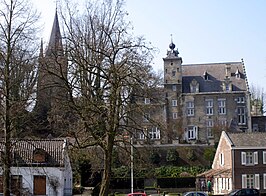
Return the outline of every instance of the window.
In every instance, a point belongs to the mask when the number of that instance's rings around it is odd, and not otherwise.
[[[206,115],[213,115],[213,99],[207,99],[205,100],[206,108]]]
[[[46,161],[46,152],[42,149],[37,148],[37,149],[34,150],[33,155],[33,162],[36,163],[45,163]]]
[[[177,119],[177,115],[178,117],[177,112],[173,112],[172,117],[173,115],[173,119]]]
[[[149,122],[150,116],[150,114],[149,113],[145,113],[143,117],[143,122]]]
[[[199,92],[199,83],[194,79],[193,79],[190,84],[190,91],[191,93],[195,93]]]
[[[150,98],[145,98],[144,103],[146,104],[150,104]]]
[[[213,137],[213,129],[212,131],[213,125],[213,120],[206,120],[207,135],[209,139],[210,138]]]
[[[197,126],[191,126],[189,127],[188,128],[188,132],[187,130],[188,138],[189,140],[193,140],[197,138]]]
[[[263,151],[263,164],[266,164],[266,151]]]
[[[33,181],[34,187],[33,186],[34,191],[34,195],[46,195],[46,176],[42,175],[40,176],[34,176],[34,183]]]
[[[144,140],[145,139],[145,135],[147,131],[147,128],[144,128],[143,131],[139,132],[139,138],[140,140]]]
[[[247,151],[249,152],[241,152],[241,161],[242,165],[253,165],[258,164],[258,154],[257,150],[256,152]]]
[[[172,100],[172,105],[173,107],[177,106],[177,100]]]
[[[263,177],[263,188],[266,189],[266,174],[264,172]]]
[[[177,91],[177,86],[176,85],[172,85],[172,91]]]
[[[152,139],[160,139],[160,130],[156,127],[152,127],[152,128],[149,132],[149,138]]]
[[[243,174],[242,177],[242,188],[253,188],[260,189],[260,183],[259,174]]]
[[[219,109],[218,110],[219,114],[223,115],[226,114],[226,99],[218,99],[218,105]]]
[[[194,116],[194,102],[193,101],[189,101],[186,103],[187,109],[187,116]]]
[[[239,107],[237,108],[238,116],[238,124],[241,125],[245,125],[246,123],[246,111],[245,107]]]
[[[220,126],[226,126],[227,124],[227,120],[225,119],[219,119],[218,121]]]
[[[172,71],[172,77],[176,76],[176,71]]]
[[[238,97],[237,99],[237,103],[245,103],[245,97]]]
[[[222,153],[220,153],[220,165],[223,166],[224,164],[224,154]]]
[[[20,175],[12,175],[11,178],[11,192],[16,195],[21,195],[22,185],[22,176]]]

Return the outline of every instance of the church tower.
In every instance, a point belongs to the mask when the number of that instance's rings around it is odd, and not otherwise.
[[[166,116],[168,128],[167,129],[169,142],[171,142],[179,137],[181,130],[180,130],[182,126],[182,118],[181,120],[182,112],[181,102],[182,88],[182,58],[178,56],[179,53],[177,49],[175,49],[175,45],[172,40],[169,46],[169,50],[167,51],[167,55],[164,59],[163,57],[164,65],[164,85],[166,101],[166,112],[167,116]]]
[[[67,60],[66,56],[64,52],[58,18],[57,12],[56,10],[52,29],[49,42],[44,54],[43,47],[43,42],[41,42],[41,46],[40,50],[37,85],[36,104],[34,110],[38,122],[43,125],[41,129],[46,130],[56,129],[58,128],[55,124],[54,118],[58,119],[58,118],[62,117],[65,106],[67,99],[67,93],[66,88],[64,84],[67,79]]]

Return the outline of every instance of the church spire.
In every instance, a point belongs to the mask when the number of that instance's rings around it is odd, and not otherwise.
[[[60,31],[59,22],[58,18],[57,9],[56,10],[53,25],[51,33],[48,47],[46,53],[46,55],[49,55],[55,52],[57,52],[63,49],[62,43],[62,39]]]
[[[39,58],[43,58],[43,39],[41,39],[41,43],[40,48]]]

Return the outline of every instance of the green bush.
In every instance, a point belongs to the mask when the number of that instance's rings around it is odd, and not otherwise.
[[[195,161],[196,160],[196,156],[194,150],[192,149],[188,149],[187,155],[187,159],[191,161]]]
[[[167,151],[166,160],[166,161],[174,165],[177,164],[178,159],[179,157],[179,153],[174,149],[170,149]]]
[[[158,165],[160,162],[161,158],[158,152],[152,152],[150,156],[150,160],[152,164]]]

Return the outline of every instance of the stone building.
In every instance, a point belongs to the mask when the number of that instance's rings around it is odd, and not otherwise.
[[[161,122],[166,126],[162,126],[163,130],[157,130],[161,135],[153,139],[160,143],[177,143],[181,142],[190,143],[211,143],[218,142],[221,131],[247,132],[251,130],[250,96],[245,68],[243,60],[239,62],[211,63],[205,64],[197,64],[183,65],[177,49],[175,49],[175,45],[171,43],[167,52],[167,56],[163,58],[164,66],[164,83],[161,91],[164,93],[163,104],[163,110],[157,110],[157,115],[153,114],[153,116],[161,116]],[[152,139],[149,137],[151,130],[146,130],[147,139],[140,135],[137,135],[137,140]],[[150,115],[150,123],[154,121]],[[144,114],[149,116],[148,111]],[[153,104],[151,101],[147,104]]]
[[[49,42],[47,47],[45,51],[43,49],[43,43],[41,43],[39,58],[39,62],[37,83],[36,104],[34,108],[35,119],[38,125],[35,129],[39,132],[49,133],[46,131],[60,130],[60,124],[65,124],[61,121],[64,119],[65,112],[64,109],[66,107],[68,96],[65,86],[65,82],[67,81],[67,70],[68,66],[67,62],[67,58],[64,51],[58,18],[57,11],[56,10],[53,24]]]

